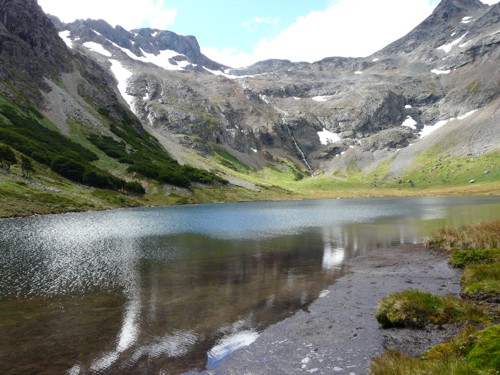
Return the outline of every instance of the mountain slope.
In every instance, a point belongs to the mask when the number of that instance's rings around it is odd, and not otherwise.
[[[145,195],[146,189],[155,191],[155,184],[167,183],[174,186],[189,188],[193,183],[212,184],[226,184],[225,180],[208,171],[182,165],[168,155],[157,140],[147,133],[119,94],[112,73],[92,57],[68,48],[49,19],[34,0],[25,1],[5,0],[0,2],[0,75],[3,79],[0,83],[0,142],[15,152],[14,168],[5,170],[0,179],[12,182],[18,181],[25,190],[49,189],[53,191],[72,189],[81,190],[82,185],[112,191],[121,196],[118,201],[140,204],[135,197]],[[15,176],[26,175],[18,160],[30,160],[35,166],[35,179],[28,185]],[[104,204],[94,197],[86,197],[87,205]],[[14,196],[16,185],[11,185],[3,194]],[[39,173],[51,175],[48,181]]]
[[[401,182],[412,180],[410,187],[466,185],[471,180],[487,183],[498,182],[500,74],[499,70],[500,4],[488,7],[476,0],[443,0],[431,15],[406,36],[367,58],[329,57],[314,63],[296,63],[284,60],[266,60],[245,68],[231,69],[202,55],[196,38],[156,29],[127,30],[111,26],[102,20],[79,20],[67,25],[43,13],[35,0],[0,0],[0,142],[14,149],[19,159],[25,155],[35,162],[36,178],[22,189],[54,188],[59,192],[76,189],[88,207],[94,204],[151,204],[196,201],[300,196],[349,194],[360,188],[359,194],[415,194],[402,188]],[[0,182],[7,179],[13,195],[13,177],[22,175],[19,163],[8,174],[0,173]],[[81,184],[116,192],[96,195],[93,190],[82,193]],[[467,169],[456,166],[450,158],[467,158]],[[40,179],[40,172],[52,175],[49,182]],[[64,148],[50,150],[55,141]]]

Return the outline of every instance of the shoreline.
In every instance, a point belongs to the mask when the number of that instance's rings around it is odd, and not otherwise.
[[[138,208],[171,207],[188,206],[211,204],[236,203],[261,202],[291,201],[335,199],[382,198],[401,198],[424,197],[451,197],[484,196],[500,196],[500,192],[493,192],[489,191],[466,191],[452,192],[444,191],[439,194],[432,194],[436,192],[427,193],[422,191],[418,194],[401,195],[389,194],[357,195],[351,195],[347,194],[343,195],[338,193],[330,195],[307,197],[298,195],[294,198],[289,196],[277,199],[232,200],[185,203],[161,204],[148,204],[133,206],[122,206],[99,208],[53,211],[55,212],[31,212],[24,214],[5,215],[0,212],[0,220],[22,218],[26,218],[40,216],[46,216],[70,214],[81,213],[104,212],[109,211]]]
[[[453,294],[459,295],[461,270],[450,268],[446,254],[426,249],[423,244],[417,244],[379,249],[347,261],[350,271],[324,292],[322,297],[313,302],[307,311],[299,311],[291,317],[265,329],[253,344],[233,352],[215,368],[201,372],[206,375],[239,374],[331,374],[361,375],[369,373],[370,360],[391,348],[410,354],[417,354],[457,333],[457,326],[450,326],[437,330],[382,329],[375,318],[375,310],[379,301],[390,294],[410,289],[417,289],[439,295]]]

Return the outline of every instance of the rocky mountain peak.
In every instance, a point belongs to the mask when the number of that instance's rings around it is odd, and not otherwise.
[[[433,13],[429,19],[434,22],[438,19],[445,21],[452,20],[459,17],[469,16],[465,13],[480,11],[488,8],[488,5],[483,4],[480,0],[442,0],[435,9]]]
[[[211,60],[202,54],[197,39],[193,36],[183,36],[170,31],[147,28],[137,29],[129,31],[118,25],[113,27],[103,20],[88,20],[78,20],[68,24],[58,24],[58,31],[70,31],[70,39],[77,45],[81,45],[89,42],[93,42],[111,48],[118,48],[132,59],[140,58],[144,58],[146,54],[155,56],[159,56],[163,51],[171,51],[178,54],[178,57],[171,53],[171,64],[175,66],[179,61],[183,60],[191,65],[191,70],[198,70],[203,71],[202,66],[212,70],[222,70],[228,67]]]

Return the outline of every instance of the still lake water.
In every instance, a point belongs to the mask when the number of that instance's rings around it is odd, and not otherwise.
[[[357,199],[243,203],[133,209],[0,220],[0,374],[149,374],[195,372],[214,367],[235,349],[253,342],[266,326],[289,316],[299,309],[304,309],[338,278],[347,272],[344,261],[377,248],[421,242],[427,234],[444,225],[460,225],[500,217],[500,196],[438,197]]]

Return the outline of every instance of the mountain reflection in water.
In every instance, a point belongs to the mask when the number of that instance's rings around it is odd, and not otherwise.
[[[31,373],[89,374],[158,373],[161,369],[168,373],[194,372],[215,366],[233,351],[253,342],[265,327],[307,307],[314,299],[328,294],[327,287],[346,272],[345,262],[352,257],[382,247],[417,242],[433,228],[446,224],[456,225],[499,216],[500,199],[495,197],[455,198],[429,198],[256,203],[144,209],[6,220],[0,220],[0,354],[0,366],[6,374]]]

